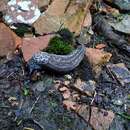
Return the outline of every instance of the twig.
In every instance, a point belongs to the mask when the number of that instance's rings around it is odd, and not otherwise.
[[[44,130],[44,128],[40,123],[33,119],[33,122],[37,125],[43,130]]]
[[[39,95],[34,103],[31,108],[29,112],[30,115],[31,113],[39,99],[40,99],[41,95]]]
[[[96,90],[94,93],[94,96],[90,104],[91,105],[92,105],[94,101],[97,94]]]
[[[10,108],[10,106],[0,106],[0,108]]]

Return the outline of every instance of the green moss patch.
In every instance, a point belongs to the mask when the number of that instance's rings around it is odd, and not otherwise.
[[[45,51],[49,53],[52,53],[60,55],[65,55],[70,53],[70,51],[71,53],[74,48],[75,47],[71,46],[73,45],[63,39],[64,38],[56,36],[54,37],[50,40],[49,45],[47,49]]]

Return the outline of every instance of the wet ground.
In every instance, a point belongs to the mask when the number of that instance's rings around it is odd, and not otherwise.
[[[0,70],[1,68],[0,77],[0,130],[26,130],[27,128],[31,128],[35,130],[92,130],[88,123],[87,123],[80,117],[76,113],[67,110],[63,107],[62,102],[62,96],[55,88],[53,82],[54,79],[60,79],[65,80],[63,75],[58,76],[53,73],[49,74],[45,72],[42,73],[33,79],[37,80],[35,81],[30,80],[30,76],[28,75],[26,67],[21,58],[20,55],[16,55],[11,61],[7,61],[1,58],[1,61]],[[116,80],[113,80],[110,73],[108,73],[106,66],[103,67],[102,72],[99,79],[94,79],[94,75],[93,75],[91,67],[86,59],[84,59],[80,66],[77,69],[70,73],[75,79],[79,75],[84,81],[88,81],[89,79],[93,79],[97,81],[98,85],[96,89],[97,95],[95,98],[93,105],[107,110],[111,110],[117,113],[121,113],[125,111],[129,105],[130,107],[130,101],[128,97],[130,90],[130,85],[122,87]],[[115,47],[107,45],[106,50],[112,53],[113,57],[110,62],[113,63],[118,63],[122,62],[125,63],[129,70],[130,67],[130,62],[129,58],[119,53],[119,51]],[[130,130],[130,121],[122,117],[117,114],[111,126],[110,125],[110,130]],[[86,97],[79,101],[84,103],[89,104],[89,97]]]
[[[82,130],[86,129],[87,125],[83,120],[74,113],[63,108],[62,101],[62,97],[58,91],[54,88],[53,84],[53,80],[54,76],[45,74],[41,77],[40,81],[34,82],[30,81],[30,80],[26,74],[23,69],[22,62],[18,55],[16,56],[13,61],[10,61],[5,64],[1,63],[1,69],[0,78],[1,76],[0,85],[0,90],[1,88],[0,95],[0,130],[22,130],[26,128],[32,128],[36,130],[42,130],[40,129],[49,130],[71,130],[73,129],[78,130]],[[14,96],[17,99],[13,99]],[[42,86],[38,88],[37,87],[37,86]]]

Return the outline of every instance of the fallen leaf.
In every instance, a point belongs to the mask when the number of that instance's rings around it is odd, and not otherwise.
[[[87,123],[89,120],[90,125],[92,126],[94,130],[105,130],[109,129],[109,127],[111,124],[115,116],[113,112],[111,111],[107,111],[103,109],[99,109],[96,107],[91,107],[91,114],[90,111],[90,106],[85,105],[81,105],[79,108],[78,110],[77,108],[77,112],[83,119],[84,117],[84,121],[85,119]]]
[[[0,56],[6,56],[13,53],[18,45],[20,45],[22,41],[21,42],[21,38],[16,35],[12,30],[3,23],[0,23]]]
[[[34,54],[40,51],[41,50],[45,49],[45,47],[46,49],[49,43],[49,40],[54,36],[52,35],[44,35],[46,36],[41,36],[34,38],[23,38],[23,42],[21,43],[23,43],[21,49],[22,47],[22,50],[25,61],[28,61],[33,55]]]
[[[91,48],[87,48],[86,51],[86,56],[88,60],[92,67],[92,69],[95,74],[95,78],[98,78],[101,72],[101,69],[102,65],[106,64],[108,61],[109,63],[109,61],[112,56],[112,54],[104,51],[102,50]]]
[[[96,44],[96,49],[102,49],[106,47],[106,45],[101,43],[97,45]]]
[[[87,57],[89,61],[92,66],[101,65],[102,65],[108,62],[110,59],[112,55],[113,54],[97,49],[91,48],[87,48],[86,51],[86,57]]]

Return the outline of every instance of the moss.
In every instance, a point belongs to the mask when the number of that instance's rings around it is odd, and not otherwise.
[[[58,33],[63,39],[64,40],[67,42],[69,42],[71,45],[73,42],[74,36],[72,32],[68,31],[70,30],[66,28],[64,28],[60,30],[59,29]]]
[[[54,36],[56,37],[54,37],[50,40],[48,48],[47,47],[46,52],[51,53],[62,55],[69,54],[71,51],[72,53],[73,47],[70,43],[69,44],[66,40],[65,42],[62,37]]]

